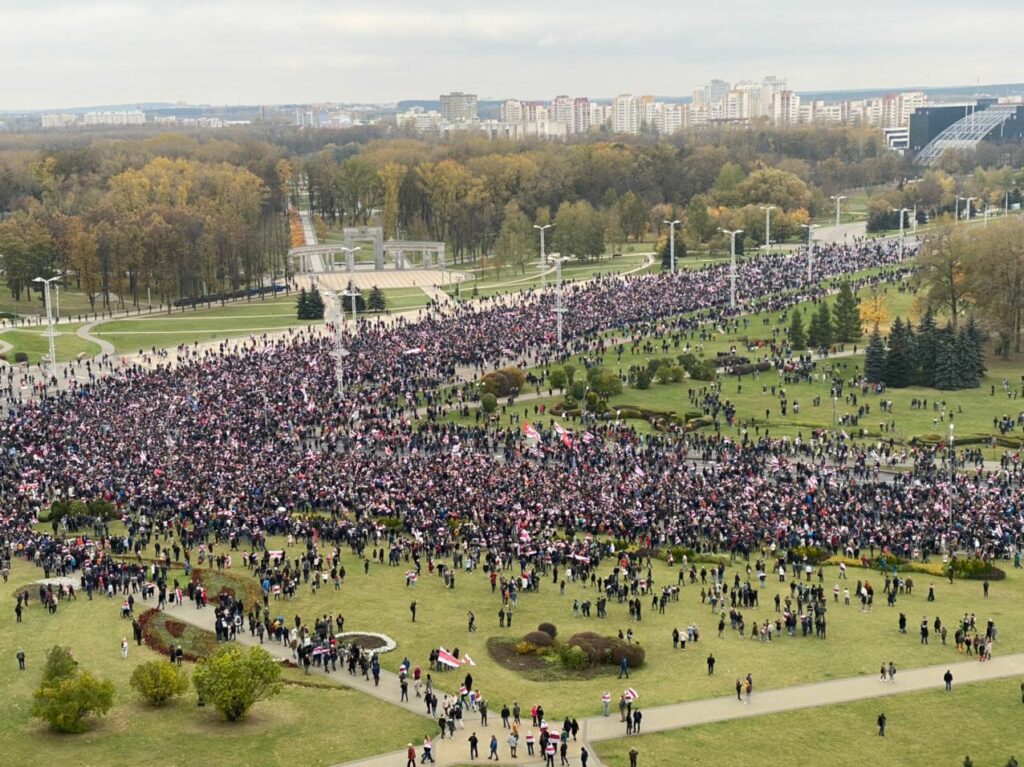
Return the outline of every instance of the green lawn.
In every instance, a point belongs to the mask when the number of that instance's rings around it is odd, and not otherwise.
[[[5,664],[0,680],[0,715],[5,723],[0,734],[0,753],[4,764],[65,763],[73,753],[74,763],[91,767],[157,767],[199,764],[232,765],[276,765],[281,764],[330,765],[397,748],[431,730],[426,720],[356,691],[339,688],[308,688],[287,684],[281,696],[255,706],[248,718],[237,725],[221,722],[211,707],[198,709],[193,691],[166,708],[154,709],[140,703],[127,684],[132,670],[139,663],[160,657],[146,647],[131,643],[128,661],[120,659],[120,637],[131,634],[131,627],[117,615],[120,601],[98,598],[89,603],[83,593],[76,602],[62,603],[56,616],[49,616],[35,601],[19,625],[13,618],[14,589],[43,576],[41,570],[15,559],[10,583],[0,585],[0,596],[11,612],[0,625],[0,656]],[[55,735],[30,716],[31,692],[38,686],[46,649],[57,643],[70,645],[81,666],[113,681],[117,690],[115,707],[108,716],[83,735]],[[20,646],[26,651],[28,670],[19,674],[13,655]],[[286,680],[301,680],[299,671],[286,671]]]
[[[967,755],[977,767],[1003,767],[1011,755],[1024,760],[1024,737],[1021,733],[1020,679],[1009,679],[954,687],[952,694],[939,690],[756,717],[634,737],[597,744],[596,751],[602,762],[610,767],[627,767],[630,748],[639,752],[638,765],[645,767],[676,767],[682,763],[709,764],[724,767],[744,767],[767,756],[771,763],[796,767],[861,767],[865,765],[936,765],[959,767]],[[877,736],[876,718],[883,710],[887,719],[886,737]]]
[[[44,356],[49,355],[49,339],[46,335],[46,325],[22,329],[0,330],[0,340],[5,341],[14,347],[7,353],[7,359],[13,362],[16,352],[27,352],[31,364],[39,364]],[[81,352],[92,356],[100,352],[99,346],[78,337],[75,333],[82,325],[76,324],[61,324],[56,327],[58,334],[55,339],[55,349],[58,362],[75,359]]]
[[[751,671],[767,688],[875,672],[880,646],[900,669],[928,665],[959,657],[953,648],[936,643],[922,648],[916,636],[897,633],[897,614],[904,610],[915,624],[922,614],[952,622],[968,611],[995,620],[1000,629],[1000,654],[1024,649],[1024,612],[1017,609],[1024,597],[1024,572],[1009,567],[1007,580],[993,584],[988,600],[984,600],[979,582],[949,582],[935,577],[938,602],[926,603],[928,575],[913,574],[918,588],[891,610],[880,599],[873,613],[861,613],[859,607],[829,604],[829,640],[786,637],[768,644],[740,638],[727,628],[725,638],[716,637],[717,618],[700,599],[700,585],[685,585],[678,603],[670,603],[664,616],[651,609],[650,598],[644,600],[641,624],[629,623],[626,605],[610,601],[607,620],[573,618],[572,599],[597,598],[593,589],[569,582],[563,597],[549,575],[543,578],[540,593],[521,594],[512,629],[498,629],[499,596],[492,594],[484,572],[457,573],[455,590],[445,589],[441,578],[424,570],[417,586],[407,589],[404,575],[410,564],[397,567],[373,565],[365,576],[361,563],[346,550],[342,560],[349,574],[339,594],[328,588],[313,596],[307,586],[286,607],[288,613],[311,617],[340,609],[350,630],[384,631],[396,639],[399,651],[383,656],[383,666],[395,671],[404,655],[422,664],[433,646],[457,647],[477,661],[472,675],[497,710],[504,701],[529,705],[542,701],[551,718],[598,715],[602,691],[619,685],[612,670],[591,678],[567,681],[555,673],[549,681],[530,681],[494,662],[485,646],[489,636],[518,638],[546,620],[555,624],[561,638],[586,629],[610,635],[631,627],[647,653],[647,665],[631,674],[630,682],[649,706],[726,694],[734,677]],[[670,631],[693,622],[698,624],[706,637],[685,651],[673,651]],[[771,601],[775,593],[790,589],[770,578],[759,611],[745,611],[751,621],[775,617]],[[676,570],[657,560],[652,565],[655,584],[676,584]],[[709,650],[718,658],[721,674],[709,679],[702,669]],[[439,688],[454,691],[461,681],[461,673],[434,677]],[[877,572],[852,569],[848,583],[852,591],[858,577],[878,582]],[[476,613],[479,630],[471,634],[466,631],[466,610]],[[826,568],[825,587],[829,591],[837,580],[837,569]],[[409,603],[418,601],[417,623],[410,622]],[[731,582],[736,569],[727,563],[727,580]],[[606,575],[613,565],[608,559],[599,571]],[[272,548],[285,548],[284,541],[272,541]],[[293,557],[301,550],[297,545],[288,551]]]

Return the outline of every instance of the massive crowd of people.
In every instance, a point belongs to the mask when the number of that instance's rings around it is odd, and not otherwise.
[[[821,435],[804,443],[758,439],[739,443],[716,435],[672,433],[646,437],[609,420],[572,435],[539,421],[539,440],[518,429],[417,421],[415,406],[467,367],[483,370],[503,359],[538,364],[590,347],[601,332],[653,323],[693,329],[702,321],[729,318],[728,266],[669,275],[600,279],[566,288],[563,351],[554,347],[553,292],[431,314],[416,322],[365,322],[344,331],[346,396],[337,394],[333,338],[306,330],[236,350],[226,341],[216,351],[179,351],[177,365],[126,365],[101,379],[91,367],[71,366],[67,388],[31,402],[9,402],[7,418],[0,423],[5,451],[0,458],[0,485],[5,499],[0,531],[6,550],[62,569],[90,555],[69,548],[67,531],[104,532],[85,519],[69,519],[48,534],[33,532],[32,524],[53,499],[106,499],[115,505],[129,530],[115,545],[128,552],[172,536],[186,551],[216,542],[261,547],[268,535],[316,536],[321,542],[363,549],[381,544],[389,517],[406,532],[390,544],[433,553],[465,543],[471,557],[494,564],[545,559],[587,569],[606,553],[596,542],[604,536],[649,544],[747,552],[763,546],[815,545],[851,553],[887,547],[903,557],[963,546],[988,556],[1008,555],[1024,535],[1021,488],[1001,473],[942,479],[926,455],[916,471],[883,481],[876,478],[877,458]],[[738,283],[744,308],[774,308],[819,294],[818,282],[808,282],[806,257],[799,255],[763,257],[740,266]],[[861,243],[817,248],[815,280],[871,268],[893,267],[901,260],[897,244]],[[123,578],[123,566],[108,560],[109,577]],[[311,518],[293,513],[308,509],[331,512]],[[8,395],[13,394],[15,373],[8,372]]]

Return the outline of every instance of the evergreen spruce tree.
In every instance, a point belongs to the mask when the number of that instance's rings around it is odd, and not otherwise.
[[[947,329],[938,332],[936,336],[937,348],[935,363],[934,388],[942,390],[955,390],[960,387],[959,374],[956,356],[956,337]]]
[[[888,340],[888,351],[886,357],[884,375],[884,382],[888,387],[901,388],[908,386],[911,381],[913,370],[913,339],[912,330],[909,324],[905,324],[898,316],[893,323]]]
[[[298,296],[297,305],[297,319],[309,319],[309,312],[308,295],[306,290],[302,287]]]
[[[324,318],[325,306],[323,298],[317,287],[313,286],[309,292],[307,302],[308,316],[304,319],[321,320]]]
[[[983,329],[976,322],[973,314],[968,317],[968,320],[965,326],[965,331],[971,343],[970,356],[973,367],[974,380],[980,385],[980,381],[987,371],[984,361],[984,343],[986,340],[986,335]]]
[[[980,384],[980,377],[977,372],[973,341],[963,326],[957,333],[954,347],[958,389],[977,388]]]
[[[871,335],[865,354],[864,365],[864,376],[867,381],[873,383],[883,382],[886,363],[886,353],[884,341],[877,325]]]
[[[799,307],[793,307],[792,312],[792,318],[789,326],[788,333],[789,342],[792,349],[798,351],[807,349],[807,340]]]
[[[834,331],[834,340],[843,343],[856,341],[862,336],[862,330],[857,300],[848,281],[844,281],[841,285],[833,309],[835,318]]]
[[[830,347],[833,339],[832,322],[831,312],[828,305],[825,301],[821,301],[817,309],[810,322],[810,330],[808,336],[808,345],[814,349]]]
[[[916,372],[914,383],[922,386],[931,387],[935,386],[936,365],[938,352],[939,334],[931,308],[928,308],[918,327],[913,366]]]
[[[377,312],[381,312],[385,311],[387,307],[386,296],[379,287],[375,285],[370,292],[367,301],[367,306],[370,311]]]

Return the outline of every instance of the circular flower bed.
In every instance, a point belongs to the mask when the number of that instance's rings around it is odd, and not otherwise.
[[[369,632],[345,632],[334,635],[340,644],[354,644],[364,650],[380,654],[390,652],[396,649],[397,645],[393,639],[385,634]]]

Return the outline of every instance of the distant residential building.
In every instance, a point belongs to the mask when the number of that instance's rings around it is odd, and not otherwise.
[[[799,121],[800,96],[792,91],[788,90],[774,92],[772,97],[771,118],[776,125],[796,125]]]
[[[574,99],[567,95],[561,95],[555,97],[551,102],[549,110],[549,116],[551,120],[563,123],[566,127],[567,133],[575,133],[575,106]]]
[[[79,116],[71,113],[49,113],[42,115],[41,122],[42,128],[47,129],[63,128],[74,126],[79,122]]]
[[[104,111],[96,111],[84,113],[83,124],[89,126],[98,126],[102,125],[111,126],[141,125],[145,124],[145,115],[143,111],[135,109],[136,110]]]
[[[584,97],[576,97],[573,102],[573,128],[575,133],[587,133],[591,130],[592,122],[592,114],[591,105],[588,98]]]
[[[440,95],[440,112],[443,120],[452,123],[477,121],[478,117],[478,108],[477,95],[459,92]]]
[[[612,132],[618,133],[637,134],[639,130],[638,102],[635,96],[628,94],[621,94],[614,99],[612,106]]]
[[[504,102],[500,109],[500,119],[504,122],[522,122],[524,118],[524,107],[521,101],[514,99],[509,99]]]
[[[436,111],[427,111],[420,107],[415,107],[396,115],[396,122],[399,128],[410,129],[421,134],[439,132],[442,124],[442,114]]]

